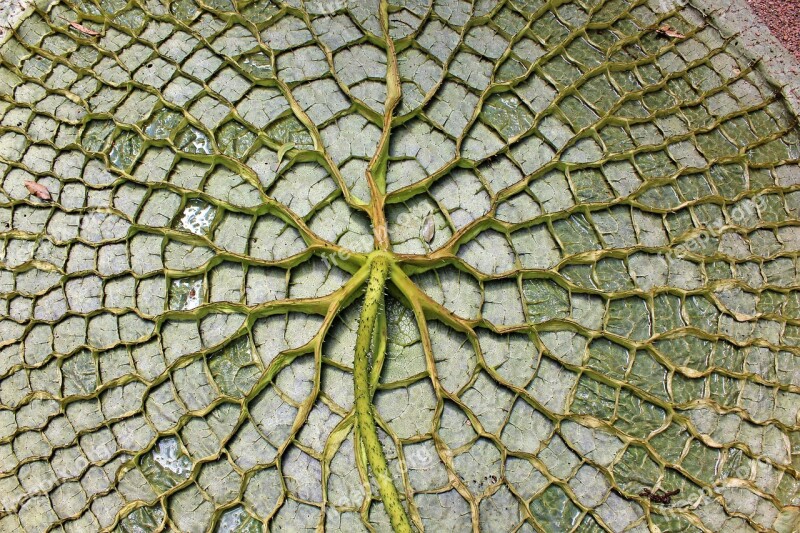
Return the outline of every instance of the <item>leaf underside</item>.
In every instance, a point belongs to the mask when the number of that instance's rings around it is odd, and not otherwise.
[[[0,48],[0,303],[0,531],[302,531],[390,531],[382,496],[392,486],[412,528],[429,531],[762,531],[790,521],[798,501],[800,354],[799,234],[800,142],[795,117],[776,90],[699,11],[670,2],[613,0],[382,0],[172,0],[63,0],[31,13]],[[376,450],[363,444],[354,406],[353,367],[367,364],[361,383],[392,480],[382,489],[372,473]],[[372,335],[355,361],[356,330],[375,257],[385,258],[388,278],[374,309]],[[27,181],[40,185],[52,200],[32,197]],[[666,504],[649,498],[659,490],[676,492]]]

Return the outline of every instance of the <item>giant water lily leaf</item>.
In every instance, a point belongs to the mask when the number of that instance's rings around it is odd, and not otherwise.
[[[286,0],[61,0],[32,12],[0,48],[0,212],[4,229],[0,251],[0,531],[269,531],[764,531],[786,522],[798,503],[800,306],[797,221],[800,214],[800,142],[795,117],[779,94],[711,23],[683,3],[616,0],[352,0],[348,1]],[[30,182],[49,192],[49,203],[30,197]]]

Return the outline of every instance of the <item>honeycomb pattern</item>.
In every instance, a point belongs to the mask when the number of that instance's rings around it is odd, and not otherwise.
[[[388,531],[391,527],[355,428],[352,368],[366,257],[374,248],[382,214],[396,264],[379,318],[372,368],[379,435],[408,515],[419,531],[765,531],[777,529],[800,504],[800,230],[800,129],[778,91],[696,9],[640,0],[286,0],[63,0],[27,16],[0,51],[0,531]],[[47,187],[52,201],[29,195],[28,181]],[[666,24],[679,38],[656,30]]]

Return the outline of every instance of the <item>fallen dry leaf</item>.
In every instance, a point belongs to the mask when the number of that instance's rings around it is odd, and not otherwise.
[[[673,28],[668,25],[663,25],[656,30],[659,34],[669,37],[682,39],[686,36]]]
[[[30,181],[25,181],[24,184],[30,194],[38,198],[47,201],[51,201],[52,197],[48,189],[43,185],[36,182]]]
[[[78,23],[65,18],[66,17],[60,17],[68,23],[70,27],[88,36],[94,37],[100,35],[99,32]]]
[[[426,216],[423,222],[422,235],[426,243],[430,244],[433,240],[435,233],[435,221],[433,216],[429,214],[430,215]]]

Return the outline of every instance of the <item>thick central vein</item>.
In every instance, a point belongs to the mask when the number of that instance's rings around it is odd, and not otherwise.
[[[359,435],[366,451],[367,459],[377,483],[384,506],[395,532],[407,533],[412,531],[409,520],[402,506],[399,494],[393,482],[378,434],[374,416],[371,391],[369,379],[370,371],[370,355],[376,318],[379,312],[389,268],[390,260],[386,253],[379,253],[372,256],[369,278],[357,332],[354,366],[354,385],[356,418]]]
[[[382,133],[375,151],[365,171],[365,175],[371,196],[369,210],[373,228],[376,249],[387,250],[391,248],[388,236],[388,230],[384,211],[386,191],[386,177],[388,165],[390,134],[392,130],[392,117],[402,95],[397,58],[394,43],[389,32],[388,1],[381,0],[379,12],[383,35],[386,43],[387,63],[386,81],[387,87],[387,95],[384,108]]]
[[[389,471],[387,461],[377,432],[370,383],[370,358],[376,320],[380,311],[389,270],[392,259],[385,212],[386,177],[388,162],[390,136],[394,111],[401,97],[401,87],[394,44],[389,33],[388,14],[388,1],[381,0],[380,7],[381,24],[387,47],[387,97],[384,110],[383,130],[376,150],[366,169],[366,179],[370,189],[371,198],[369,211],[374,233],[376,252],[370,255],[370,273],[358,327],[354,363],[354,387],[357,430],[366,453],[368,462],[379,489],[380,495],[394,531],[401,533],[412,533],[411,525]]]

